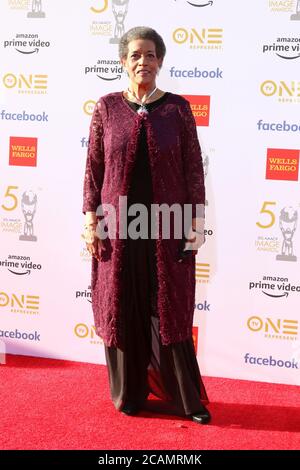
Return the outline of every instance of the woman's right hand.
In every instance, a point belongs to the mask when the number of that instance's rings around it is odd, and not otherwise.
[[[104,247],[103,241],[98,237],[96,229],[97,229],[97,223],[95,222],[96,223],[91,223],[85,226],[83,237],[86,243],[86,247],[89,253],[99,261],[100,259],[99,251],[102,249],[106,249]]]

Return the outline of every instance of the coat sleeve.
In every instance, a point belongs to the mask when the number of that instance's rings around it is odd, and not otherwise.
[[[102,118],[104,104],[100,100],[96,103],[90,125],[89,134],[89,141],[86,162],[83,187],[83,204],[82,211],[84,214],[89,211],[96,212],[98,207],[101,203],[101,191],[104,175],[104,156],[103,133],[103,116]]]
[[[182,132],[182,151],[183,165],[188,195],[187,203],[192,204],[192,214],[193,218],[198,217],[204,217],[205,201],[205,186],[203,165],[201,147],[198,139],[196,123],[189,103],[186,99],[184,103],[180,108]]]

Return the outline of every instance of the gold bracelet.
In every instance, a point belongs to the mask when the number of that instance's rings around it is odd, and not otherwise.
[[[84,228],[89,229],[89,228],[94,226],[95,224],[97,227],[98,222],[92,222],[88,224],[84,224]]]
[[[98,237],[96,236],[96,232],[94,231],[86,231],[84,232],[86,233],[82,234],[82,238],[84,239],[86,243],[90,243],[90,244],[94,242]]]

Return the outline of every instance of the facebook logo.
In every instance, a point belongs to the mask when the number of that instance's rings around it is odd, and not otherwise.
[[[36,331],[33,333],[24,332],[20,331],[16,328],[14,331],[10,330],[0,330],[0,337],[9,338],[14,338],[18,339],[36,341],[40,341],[40,334]]]
[[[250,364],[255,365],[272,367],[289,368],[294,369],[292,368],[298,369],[298,362],[296,362],[294,358],[290,361],[284,361],[280,359],[276,359],[272,356],[266,357],[259,357],[251,356],[250,353],[246,353],[244,357],[244,360],[246,364]]]
[[[276,122],[264,122],[261,118],[257,123],[258,130],[261,131],[265,131],[292,132],[299,132],[300,130],[300,125],[298,124],[293,123],[289,123],[284,120],[285,121],[274,123]]]
[[[205,79],[209,78],[214,79],[218,79],[223,78],[223,70],[221,70],[218,66],[216,69],[212,70],[201,70],[196,67],[192,69],[188,70],[175,69],[173,65],[170,70],[170,74],[171,78],[200,78]]]
[[[88,147],[89,139],[86,137],[82,137],[80,143],[81,141],[81,147],[86,148],[84,147]]]
[[[205,299],[204,303],[199,303],[195,304],[194,308],[201,311],[210,311],[210,305]]]
[[[15,113],[7,112],[6,110],[2,109],[0,113],[1,120],[27,121],[28,121],[48,122],[48,116],[49,115],[44,112],[41,114],[35,114],[33,113],[29,114],[24,111],[24,109],[22,113]]]

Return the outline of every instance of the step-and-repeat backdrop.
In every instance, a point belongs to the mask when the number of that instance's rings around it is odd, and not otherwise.
[[[120,36],[132,26],[151,26],[161,34],[167,46],[167,55],[157,81],[158,87],[187,97],[194,113],[203,154],[206,182],[206,243],[197,253],[196,276],[197,285],[194,322],[194,339],[201,371],[204,375],[237,378],[279,383],[300,384],[299,302],[300,296],[299,262],[300,258],[300,193],[299,188],[300,108],[300,0],[190,0],[63,0],[2,0],[0,4],[0,175],[0,362],[5,363],[5,353],[9,353],[105,364],[103,343],[95,333],[91,304],[90,279],[91,260],[81,236],[84,220],[82,212],[82,188],[90,121],[95,101],[102,95],[127,88],[128,80],[118,61],[118,44]]]

